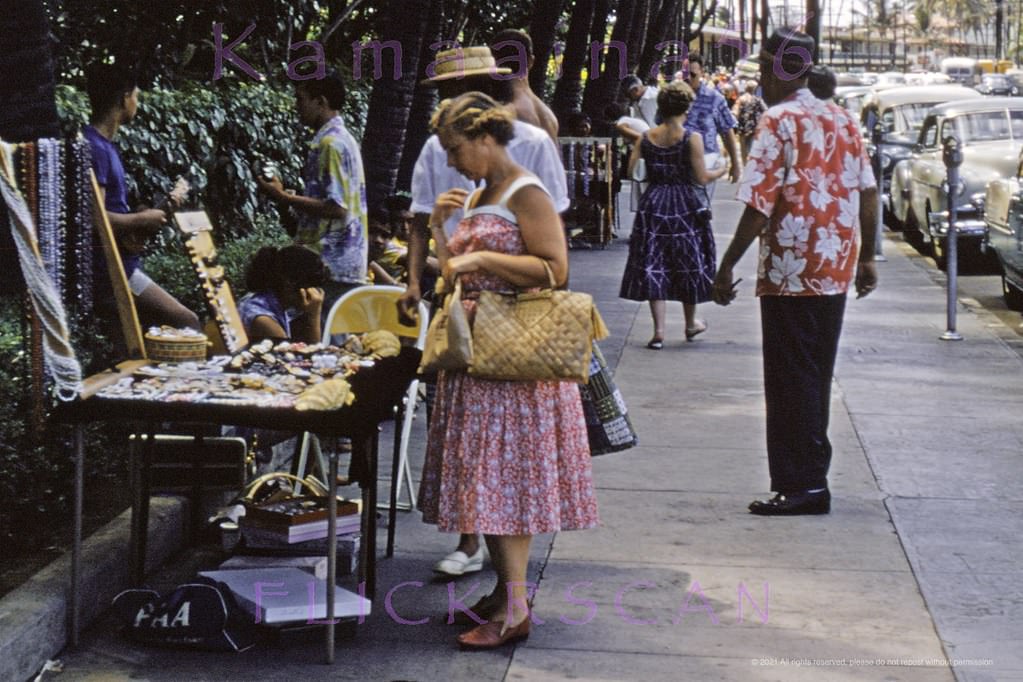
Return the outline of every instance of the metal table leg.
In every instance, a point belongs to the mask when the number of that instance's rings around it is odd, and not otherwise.
[[[72,648],[76,648],[79,644],[80,624],[81,553],[84,483],[84,428],[83,424],[77,424],[74,429],[74,474],[73,507],[73,529],[71,563],[70,618],[70,643]]]
[[[133,467],[135,475],[132,514],[131,566],[134,585],[139,588],[144,584],[145,576],[150,500],[150,472],[155,447],[155,424],[150,424],[144,440],[137,438],[138,447],[135,454]]]
[[[328,460],[328,530],[328,543],[326,589],[326,646],[327,664],[333,664],[335,659],[335,619],[336,553],[337,547],[336,524],[337,499],[338,448],[332,446],[327,454]]]

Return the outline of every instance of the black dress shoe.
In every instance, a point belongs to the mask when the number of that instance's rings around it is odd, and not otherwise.
[[[757,501],[752,502],[749,506],[750,513],[758,515],[771,516],[800,515],[811,515],[828,514],[830,510],[830,492],[826,490],[813,493],[806,492],[787,495],[777,494],[769,500]]]

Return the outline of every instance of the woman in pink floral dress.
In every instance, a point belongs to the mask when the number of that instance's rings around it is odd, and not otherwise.
[[[470,610],[485,622],[458,637],[463,648],[484,649],[525,638],[529,631],[526,579],[531,538],[534,534],[595,527],[598,522],[586,429],[577,387],[568,382],[494,381],[472,377],[464,372],[441,372],[430,430],[419,500],[424,520],[447,532],[483,533],[497,574],[496,588]],[[471,92],[441,104],[432,121],[452,166],[471,180],[485,180],[487,185],[471,194],[456,188],[439,195],[430,222],[445,280],[462,279],[464,304],[471,321],[476,305],[473,295],[482,290],[509,290],[541,286],[547,282],[545,260],[560,284],[568,278],[568,257],[560,223],[552,201],[537,179],[511,160],[504,149],[513,134],[512,117],[491,98],[481,93]],[[451,237],[445,238],[443,224],[454,210],[465,207],[464,217]]]

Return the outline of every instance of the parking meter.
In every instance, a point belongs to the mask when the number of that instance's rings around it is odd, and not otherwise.
[[[956,207],[959,191],[959,175],[958,170],[963,160],[961,144],[957,137],[950,135],[943,139],[943,161],[947,170],[947,185],[948,223],[946,256],[947,292],[947,328],[940,338],[944,340],[962,340],[962,336],[956,330],[957,272],[958,267],[956,222],[958,217]],[[941,239],[936,235],[933,239]]]
[[[878,190],[877,195],[877,204],[876,218],[877,226],[875,244],[875,261],[885,261],[886,259],[883,254],[883,233],[884,223],[883,218],[884,214],[883,207],[883,175],[884,171],[881,147],[884,135],[884,127],[879,117],[876,117],[871,130],[871,139],[874,150],[873,159],[873,169]]]

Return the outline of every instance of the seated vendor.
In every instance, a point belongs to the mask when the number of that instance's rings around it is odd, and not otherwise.
[[[288,340],[310,343],[320,342],[321,319],[324,294],[322,287],[327,280],[326,268],[320,256],[310,249],[300,246],[273,247],[269,246],[260,249],[250,262],[246,276],[247,293],[238,303],[239,313],[250,341],[257,342],[263,339]]]
[[[369,212],[369,272],[374,284],[400,284],[405,281],[405,268],[408,261],[408,247],[400,244],[395,240],[391,228],[388,212],[381,209],[374,209]]]
[[[129,207],[124,165],[114,140],[120,126],[134,120],[138,107],[139,90],[135,73],[131,68],[107,64],[96,64],[87,70],[87,89],[91,107],[90,124],[83,128],[83,136],[90,141],[93,170],[102,193],[102,197],[122,260],[125,274],[143,325],[167,325],[177,328],[201,329],[199,317],[149,278],[142,270],[141,254],[147,240],[158,232],[168,219],[165,211],[158,208],[143,208],[134,211]],[[106,268],[106,259],[99,250],[96,260],[96,302],[113,301],[112,288]]]

